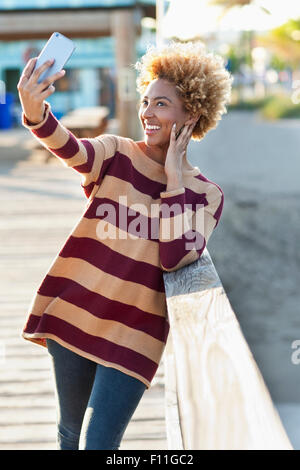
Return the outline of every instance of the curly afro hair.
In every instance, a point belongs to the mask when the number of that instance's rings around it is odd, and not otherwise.
[[[233,77],[225,68],[224,61],[221,56],[206,52],[204,44],[199,41],[195,42],[190,41],[183,43],[171,41],[170,44],[159,47],[148,45],[146,53],[133,66],[139,72],[136,81],[138,94],[142,95],[151,81],[158,78],[165,79],[174,84],[178,96],[182,99],[184,110],[190,113],[192,117],[200,116],[194,129],[192,136],[192,140],[201,140],[208,131],[216,127],[223,113],[227,113],[226,104],[230,102]]]

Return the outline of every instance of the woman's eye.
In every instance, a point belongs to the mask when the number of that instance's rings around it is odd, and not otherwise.
[[[146,103],[147,105],[147,101],[145,100],[141,102],[142,105]],[[157,102],[158,105],[159,103],[163,105],[165,104],[162,102]]]

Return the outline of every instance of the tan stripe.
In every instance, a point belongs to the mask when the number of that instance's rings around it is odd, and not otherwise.
[[[94,148],[95,152],[95,158],[94,158],[92,167],[89,173],[82,173],[82,178],[81,185],[86,186],[92,182],[97,180],[100,173],[103,162],[105,158],[105,149],[104,144],[99,142],[97,139],[93,139],[92,142],[91,142]],[[73,158],[71,158],[71,166],[76,166],[77,164],[74,160],[76,156]],[[80,147],[84,145],[80,143]],[[87,152],[85,149],[83,152]]]
[[[216,198],[218,199],[211,200],[210,199],[209,204],[210,205],[206,206],[206,211],[212,215],[214,215],[218,208],[221,202],[221,196],[219,197]],[[214,196],[216,196],[215,194]]]
[[[51,296],[45,296],[38,293],[37,292],[34,296],[34,297],[28,310],[28,317],[32,314],[40,317],[43,314],[47,307],[55,298]]]
[[[120,346],[126,347],[146,357],[155,362],[159,361],[162,351],[164,347],[164,343],[143,332],[130,327],[117,321],[98,318],[85,310],[57,297],[47,308],[45,313],[49,314],[67,322],[73,326],[86,333],[93,336],[105,339]]]
[[[47,334],[37,333],[31,334],[27,333],[23,333],[22,335],[24,339],[34,342],[40,345],[44,345],[38,339],[47,338],[52,339],[68,349],[79,355],[88,359],[96,363],[103,365],[107,367],[111,367],[116,369],[143,382],[149,389],[151,383],[141,375],[122,366],[121,365],[106,361],[100,358],[73,346],[52,334],[46,333]]]
[[[161,199],[162,199],[179,195],[185,193],[185,189],[186,188],[182,187],[175,190],[165,191],[161,192]]]
[[[99,198],[103,197],[108,198],[116,202],[128,207],[136,205],[136,209],[133,206],[133,210],[137,210],[142,214],[151,217],[158,216],[160,202],[160,198],[154,199],[150,196],[138,190],[129,182],[121,179],[112,175],[106,175],[101,185],[97,194]]]
[[[160,241],[163,242],[172,240],[183,237],[183,234],[190,230],[192,228],[197,226],[198,233],[203,233],[204,229],[204,217],[200,216],[205,214],[203,214],[203,210],[197,212],[197,220],[195,214],[191,211],[187,209],[186,213],[176,215],[175,217],[163,218],[160,222]],[[194,214],[194,216],[191,215]]]
[[[208,203],[213,200],[221,194],[220,191],[214,183],[206,182],[203,181],[198,179],[199,178],[183,175],[183,184],[184,186],[189,188],[190,189],[194,192],[199,194],[206,194],[206,198]]]
[[[82,174],[82,183],[84,187],[93,182],[97,181],[101,170],[102,165],[104,160],[108,159],[114,155],[117,150],[117,145],[118,141],[116,137],[108,134],[104,134],[97,138],[93,138],[85,139],[93,146],[95,151],[95,155],[92,168],[90,173]]]
[[[88,289],[107,298],[130,305],[135,306],[145,312],[154,314],[165,317],[166,306],[165,292],[156,292],[155,290],[134,282],[124,280],[109,274],[81,259],[73,258],[63,258],[58,255],[57,259],[50,269],[48,274],[54,276],[60,276],[73,280]]]
[[[205,235],[206,243],[208,243],[208,241],[211,235],[216,224],[216,219],[211,215],[207,212],[206,211],[205,218],[205,226],[204,224],[205,230]]]
[[[33,314],[39,316],[41,316],[46,309],[49,304],[54,298],[55,297],[46,296],[36,293],[32,299],[31,303],[28,310],[28,315]]]

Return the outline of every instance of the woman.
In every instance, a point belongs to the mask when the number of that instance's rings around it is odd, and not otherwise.
[[[144,132],[144,141],[136,142],[129,138],[106,134],[87,139],[77,139],[52,115],[50,104],[44,100],[54,92],[54,86],[46,87],[60,78],[64,72],[58,73],[38,85],[37,78],[51,63],[46,63],[33,72],[36,58],[30,60],[23,71],[18,86],[23,112],[23,124],[45,146],[65,164],[81,174],[81,184],[87,198],[87,208],[52,264],[32,301],[22,335],[26,339],[47,347],[52,359],[58,404],[58,449],[118,449],[124,432],[145,390],[149,388],[159,364],[169,332],[163,277],[163,273],[176,270],[198,259],[220,218],[223,205],[223,193],[219,186],[206,178],[187,161],[186,149],[190,139],[199,140],[218,123],[229,99],[232,80],[220,57],[207,54],[201,44],[190,43],[182,44],[173,43],[160,49],[151,46],[136,67],[139,71],[137,86],[141,96],[139,116]]]

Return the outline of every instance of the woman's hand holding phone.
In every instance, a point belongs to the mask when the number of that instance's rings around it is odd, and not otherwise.
[[[23,111],[27,119],[31,122],[36,124],[42,121],[43,119],[45,107],[44,100],[55,92],[55,87],[52,85],[55,81],[64,76],[66,70],[63,70],[47,78],[38,85],[38,77],[48,68],[53,64],[54,60],[45,62],[45,63],[35,70],[34,69],[36,63],[37,57],[30,59],[26,65],[22,73],[17,87]]]

